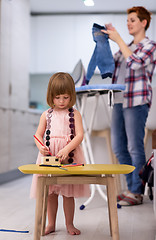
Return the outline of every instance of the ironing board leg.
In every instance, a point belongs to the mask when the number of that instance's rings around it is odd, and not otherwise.
[[[34,236],[34,240],[40,240],[41,232],[41,227],[43,206],[44,193],[45,179],[44,177],[38,177],[37,190],[36,206],[35,217],[35,227]]]
[[[91,196],[87,199],[85,203],[80,206],[80,210],[83,210],[92,200],[95,194],[95,185],[92,184],[90,185],[91,189]]]
[[[89,163],[93,164],[95,163],[92,148],[90,138],[90,133],[91,133],[94,120],[95,114],[96,111],[99,98],[99,93],[96,97],[96,101],[95,101],[91,117],[90,128],[89,126],[89,131],[86,123],[84,114],[85,110],[85,108],[87,100],[87,94],[84,94],[81,99],[77,98],[77,102],[76,102],[78,110],[79,110],[82,116],[83,125],[84,129],[85,136],[83,142],[82,141],[82,146],[84,151],[86,162],[88,165]],[[91,187],[91,195],[89,199],[86,202],[80,206],[80,210],[83,210],[92,200],[95,194],[95,186],[93,187]],[[96,185],[96,187],[99,193],[103,199],[107,201],[107,197],[103,191],[102,190],[100,186]]]
[[[115,191],[115,178],[111,176],[109,177],[108,175],[107,180],[107,193],[108,205],[109,215],[110,229],[110,233],[112,237],[113,240],[119,240],[119,229],[118,222],[117,207]]]
[[[48,196],[49,186],[47,185],[46,184],[44,188],[44,192],[43,207],[42,219],[41,230],[41,236],[44,236],[45,234],[45,230],[46,220],[47,210]]]
[[[47,205],[48,193],[48,186],[55,183],[62,184],[68,184],[72,182],[72,184],[95,184],[94,186],[96,186],[96,184],[105,185],[107,186],[107,193],[109,218],[110,226],[110,232],[113,240],[119,240],[119,233],[118,222],[117,207],[115,189],[115,178],[111,175],[105,175],[105,177],[90,176],[86,177],[78,177],[74,176],[66,177],[53,177],[51,178],[42,176],[38,177],[37,191],[36,208],[35,219],[35,223],[34,240],[40,240],[40,236],[45,234],[44,233],[46,218]],[[95,187],[93,191],[94,193],[95,191]]]
[[[107,197],[103,190],[102,190],[100,185],[96,185],[96,187],[99,193],[103,199],[107,202]]]

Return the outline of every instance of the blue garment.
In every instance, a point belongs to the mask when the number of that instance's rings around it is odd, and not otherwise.
[[[88,66],[86,77],[86,83],[88,84],[90,80],[94,73],[96,67],[97,65],[99,69],[101,74],[102,79],[109,77],[112,77],[113,71],[114,73],[114,68],[115,66],[114,61],[110,47],[108,39],[108,34],[105,34],[101,32],[101,29],[107,29],[104,27],[94,23],[92,29],[93,39],[96,43],[96,45],[92,56]]]
[[[129,191],[135,194],[142,194],[142,184],[141,180],[139,176],[139,172],[146,161],[145,157],[144,146],[144,138],[145,130],[144,132],[147,117],[148,115],[149,107],[147,104],[141,105],[136,106],[132,108],[123,108],[121,103],[117,104],[114,104],[112,115],[111,132],[111,137],[112,149],[116,156],[120,164],[126,164],[135,166],[137,168],[131,173],[126,175],[127,186]]]

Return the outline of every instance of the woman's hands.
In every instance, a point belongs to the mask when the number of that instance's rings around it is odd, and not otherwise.
[[[113,24],[105,24],[105,25],[107,29],[108,30],[100,30],[106,34],[108,34],[110,39],[115,42],[118,43],[118,40],[119,42],[121,38],[119,33],[117,31],[112,25]]]
[[[114,27],[110,24],[105,24],[105,25],[107,29],[108,30],[100,30],[103,32],[109,35],[109,38],[113,41],[117,43],[125,59],[126,59],[133,54],[132,53],[132,52],[128,47],[124,41],[121,37],[120,35]]]

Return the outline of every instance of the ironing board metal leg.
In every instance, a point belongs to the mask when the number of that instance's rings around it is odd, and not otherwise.
[[[91,196],[83,203],[84,204],[80,206],[85,206],[84,207],[88,205],[92,200],[95,194],[95,185],[91,184],[90,186],[91,190]],[[82,207],[80,207],[80,208],[81,208]]]
[[[98,92],[95,96],[94,106],[93,104],[93,106],[91,115],[90,120],[89,129],[88,130],[90,136],[93,128],[94,121],[96,114],[96,112],[98,104],[100,94]]]
[[[107,197],[103,190],[102,190],[100,185],[96,185],[96,187],[99,193],[103,199],[107,202]]]
[[[91,116],[89,127],[89,130],[85,119],[85,108],[87,101],[88,94],[84,94],[80,99],[78,96],[77,100],[76,105],[77,103],[77,107],[82,116],[83,125],[84,131],[84,139],[82,143],[82,145],[86,161],[87,164],[93,164],[95,163],[93,153],[91,144],[90,135],[92,131],[95,115],[96,112],[100,94],[96,94],[96,98],[93,106],[93,110]],[[80,206],[80,210],[83,205],[83,207],[82,209],[91,202],[95,194],[95,187],[96,187],[99,193],[103,199],[107,201],[107,197],[103,191],[102,190],[100,186],[91,187],[91,195],[89,199],[83,204]]]

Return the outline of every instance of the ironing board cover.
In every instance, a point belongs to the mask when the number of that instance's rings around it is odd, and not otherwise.
[[[125,89],[125,85],[121,84],[96,84],[98,85],[94,84],[96,85],[86,85],[78,87],[75,88],[77,93],[83,93],[87,92],[91,91],[89,92],[99,91],[108,92],[109,90],[118,91],[124,91]]]

